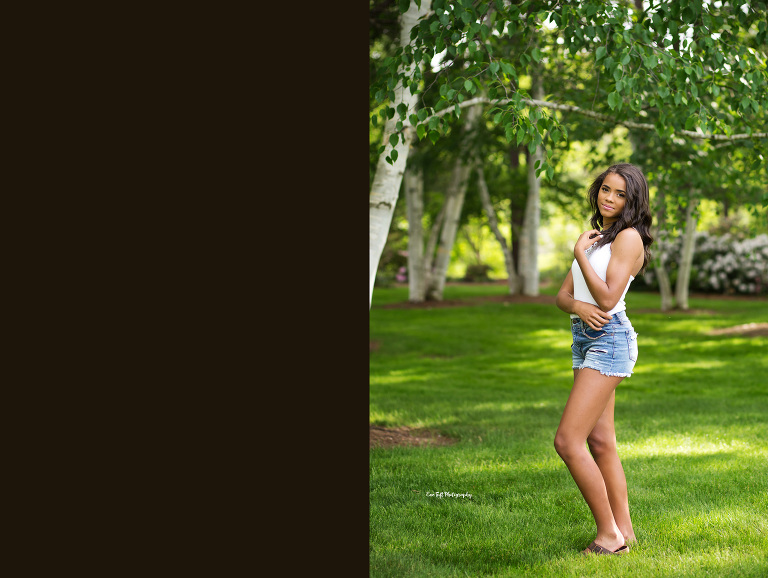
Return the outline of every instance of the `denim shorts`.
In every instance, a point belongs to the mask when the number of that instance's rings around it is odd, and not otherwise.
[[[594,330],[579,318],[571,318],[571,325],[573,337],[572,351],[573,369],[592,368],[607,376],[627,377],[631,376],[638,356],[637,335],[624,310],[612,315],[612,319],[599,330]]]

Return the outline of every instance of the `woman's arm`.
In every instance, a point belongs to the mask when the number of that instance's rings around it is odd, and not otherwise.
[[[573,295],[574,291],[573,273],[569,271],[556,297],[556,304],[558,308],[567,313],[577,315],[592,328],[598,330],[611,319],[611,316],[599,308],[590,303],[576,300]]]
[[[622,295],[632,273],[638,261],[643,255],[644,248],[640,235],[636,230],[629,228],[620,232],[616,237],[611,247],[611,256],[606,273],[606,281],[602,280],[593,269],[584,251],[595,241],[589,237],[600,231],[593,230],[583,233],[579,238],[574,249],[574,254],[583,274],[589,290],[591,294],[602,310],[608,311],[615,307]]]

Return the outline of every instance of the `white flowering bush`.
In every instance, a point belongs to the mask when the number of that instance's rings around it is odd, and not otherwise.
[[[768,293],[768,234],[762,234],[750,239],[740,240],[729,233],[719,236],[711,235],[705,232],[697,232],[695,236],[695,250],[692,264],[691,285],[692,290],[725,294],[748,294],[755,295]],[[671,283],[675,283],[677,275],[682,238],[661,234],[652,247],[654,258],[662,256],[665,260]],[[658,280],[654,270],[650,266],[645,276],[646,284],[654,288],[658,288]]]

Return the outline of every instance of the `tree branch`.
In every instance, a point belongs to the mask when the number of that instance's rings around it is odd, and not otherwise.
[[[630,128],[645,130],[655,130],[655,126],[650,123],[641,123],[629,120],[617,121],[609,116],[580,108],[576,106],[526,98],[520,100],[529,105],[575,113],[611,124],[621,125]],[[764,132],[749,134],[744,133],[731,135],[715,134],[684,130],[679,130],[672,134],[679,136],[684,136],[696,139],[729,141],[753,138],[768,138],[768,133]],[[512,99],[493,101],[487,97],[477,97],[457,104],[460,108],[464,108],[477,105],[486,104],[502,105],[512,102]],[[424,122],[433,116],[441,117],[452,112],[455,108],[451,107],[429,116]]]

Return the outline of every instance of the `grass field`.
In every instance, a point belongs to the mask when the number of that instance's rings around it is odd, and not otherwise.
[[[691,312],[660,313],[658,295],[629,291],[627,312],[639,336],[639,356],[634,375],[620,383],[615,397],[618,450],[626,471],[633,521],[639,542],[627,556],[613,557],[579,555],[594,537],[594,521],[573,480],[553,448],[553,438],[572,383],[569,318],[553,305],[492,303],[455,308],[389,309],[381,305],[407,300],[407,288],[375,289],[370,314],[370,424],[388,427],[430,428],[459,440],[451,446],[371,448],[369,467],[369,559],[371,576],[755,576],[768,577],[768,336],[709,335],[710,330],[755,322],[768,322],[768,301],[691,299]],[[504,294],[504,285],[447,287],[445,299]]]

